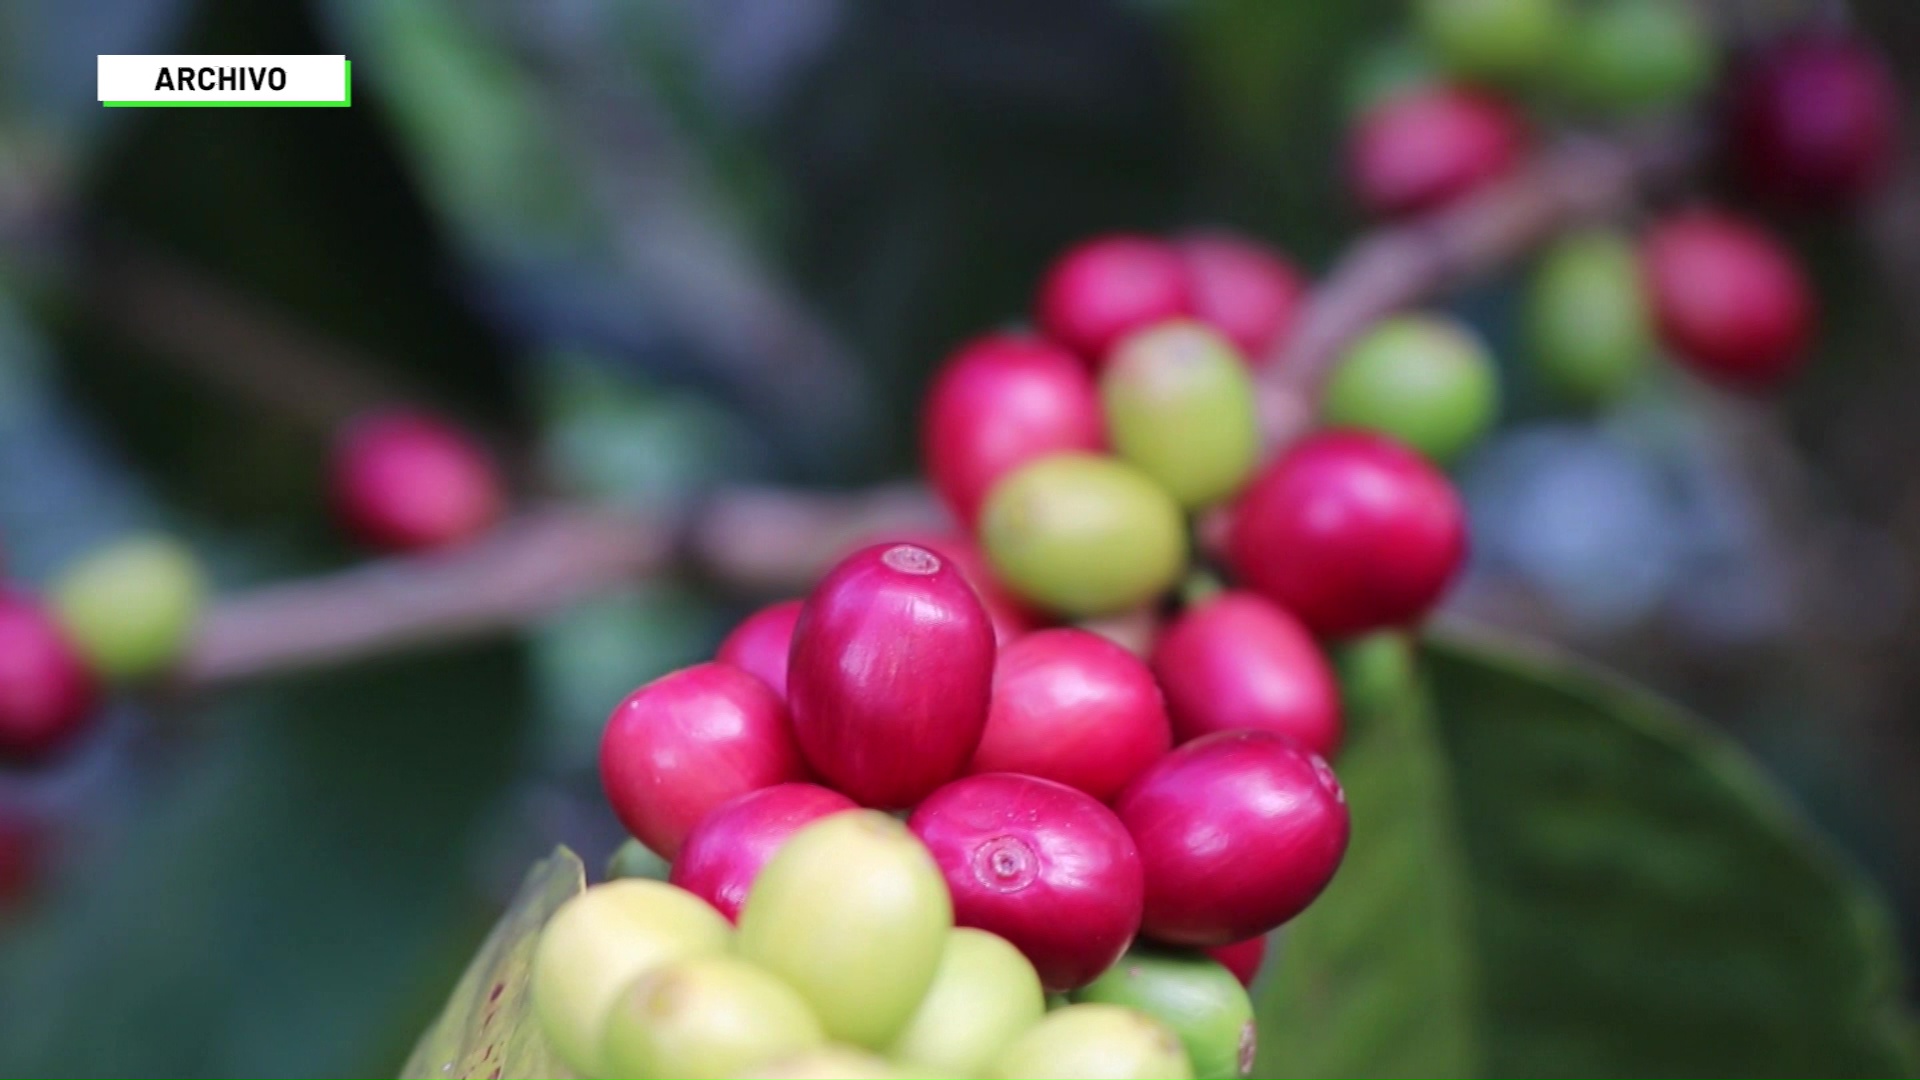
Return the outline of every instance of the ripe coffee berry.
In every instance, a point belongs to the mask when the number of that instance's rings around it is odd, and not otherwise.
[[[56,621],[35,599],[20,593],[0,590],[0,763],[28,763],[43,759],[66,747],[84,730],[96,704],[96,684],[76,648]]]
[[[1193,315],[1233,341],[1245,361],[1256,368],[1271,360],[1290,329],[1308,288],[1302,273],[1277,253],[1261,245],[1224,233],[1200,233],[1180,239],[1175,245],[1187,272]]]
[[[1327,382],[1322,418],[1330,426],[1368,428],[1391,436],[1437,461],[1448,462],[1476,443],[1493,424],[1499,407],[1499,389],[1492,358],[1484,342],[1462,323],[1439,315],[1413,314],[1386,318],[1349,346]]]
[[[1321,637],[1337,637],[1416,622],[1441,598],[1464,559],[1467,542],[1464,510],[1449,480],[1421,457],[1396,442],[1371,433],[1335,430],[1308,436],[1269,465],[1249,486],[1234,507],[1228,529],[1227,558],[1238,580],[1292,613]]]
[[[1762,54],[1750,67],[1736,90],[1732,121],[1737,176],[1759,192],[1787,204],[1823,207],[1847,204],[1872,190],[1889,174],[1895,155],[1899,126],[1899,91],[1881,59],[1864,42],[1840,36],[1806,36],[1787,40]]]
[[[904,1063],[958,1076],[974,1076],[1006,1045],[1040,1020],[1045,1012],[1045,994],[1033,967],[1013,945],[994,934],[966,926],[950,930],[935,979],[912,1019],[889,1050],[890,1056]]]
[[[1792,254],[1759,227],[1725,213],[1694,209],[1659,222],[1643,239],[1642,262],[1660,334],[1679,359],[1703,376],[1729,386],[1751,390],[1769,389],[1795,373],[1804,361],[1813,329],[1814,303],[1809,286]]]
[[[734,628],[718,646],[714,659],[732,665],[760,678],[784,698],[787,687],[787,672],[793,632],[803,604],[802,600],[794,599],[773,603],[751,614]]]
[[[628,830],[647,846],[669,860],[675,857],[688,833],[715,808],[744,793],[805,777],[805,768],[787,723],[787,711],[779,696],[761,679],[725,663],[702,663],[662,677],[636,690],[613,711],[602,737],[599,768],[609,803]]]
[[[1064,1080],[1068,1078],[1101,1077],[1116,1080],[1192,1080],[1193,1068],[1177,1035],[1159,1021],[1133,1008],[1098,1003],[1070,1004],[1049,1013],[999,1055],[984,1076],[1009,1080]]]
[[[1226,945],[1209,947],[1203,951],[1230,971],[1238,979],[1242,986],[1250,988],[1264,963],[1268,945],[1265,935]]]
[[[1505,102],[1475,90],[1441,85],[1412,89],[1386,99],[1362,115],[1348,147],[1347,171],[1359,206],[1371,214],[1393,217],[1421,213],[1449,204],[1513,172],[1522,159],[1528,139],[1523,121]]]
[[[474,538],[493,524],[502,512],[505,497],[493,462],[465,433],[435,418],[412,412],[396,411],[366,416],[348,425],[334,448],[330,486],[333,510],[348,533],[370,547],[404,552],[444,547]]]
[[[1205,507],[1233,494],[1257,461],[1260,445],[1253,382],[1243,358],[1225,337],[1197,321],[1175,320],[1141,330],[1121,340],[1110,353],[1099,381],[1100,395],[1115,452],[1162,486],[1185,508]]]
[[[1204,1080],[1235,1080],[1252,1075],[1257,1037],[1253,1006],[1245,988],[1232,972],[1201,952],[1139,944],[1094,982],[1070,995],[1074,1002],[1098,1002],[1134,1008],[1161,1021],[1181,1039],[1197,1079]]]
[[[1146,883],[1142,933],[1166,943],[1193,946],[1223,945],[1267,933],[1305,909],[1332,878],[1348,845],[1349,821],[1343,793],[1326,762],[1289,739],[1266,731],[1215,733],[1180,747],[1139,777],[1113,805],[1137,843]]]
[[[1472,80],[1519,81],[1538,74],[1559,62],[1568,37],[1567,12],[1564,0],[1418,0],[1413,9],[1422,38],[1452,73]]]
[[[948,560],[972,588],[989,617],[997,643],[1003,646],[1031,630],[1038,620],[1037,616],[997,579],[980,547],[967,537],[952,533],[924,533],[910,532],[877,536],[869,543],[908,544],[923,547]]]
[[[670,868],[669,882],[705,900],[730,921],[736,921],[755,878],[784,842],[807,824],[831,814],[857,808],[855,803],[840,793],[808,783],[785,783],[743,794],[717,807],[689,832]]]
[[[922,417],[922,455],[932,486],[960,522],[970,527],[990,486],[1010,470],[1032,459],[1065,450],[1100,450],[1105,442],[1100,404],[1086,367],[1074,354],[1050,342],[1009,334],[995,334],[974,340],[960,348],[938,372],[927,398]]]
[[[1145,236],[1114,234],[1090,239],[1065,252],[1047,271],[1038,289],[1035,321],[1048,337],[1096,366],[1103,364],[1108,350],[1123,336],[1155,323],[1190,314],[1192,306],[1186,269],[1178,253],[1167,243]]]
[[[1122,954],[1141,924],[1142,872],[1134,842],[1113,812],[1086,794],[1050,781],[1012,774],[987,774],[958,780],[930,796],[914,813],[908,824],[939,864],[952,896],[956,924],[984,929],[1008,940],[1026,955],[1049,990],[1065,990],[1088,983]]]
[[[1118,793],[1133,777],[1164,754],[1172,744],[1166,707],[1152,673],[1138,657],[1102,636],[1077,628],[1059,628],[1032,633],[1003,647],[995,663],[992,698],[986,728],[968,770],[974,773],[1012,772],[1064,783],[1103,802]]]
[[[1182,613],[1154,642],[1152,668],[1166,694],[1177,741],[1185,742],[1213,732],[1249,729],[1272,731],[1295,739],[1308,749],[1328,758],[1338,749],[1342,732],[1339,691],[1332,669],[1313,637],[1296,618],[1262,597],[1246,592],[1225,592],[1202,601]]]
[[[1545,383],[1564,396],[1583,402],[1605,402],[1617,398],[1647,369],[1655,351],[1652,317],[1636,250],[1627,238],[1611,231],[1593,230],[1568,234],[1549,248],[1534,272],[1527,291],[1524,328],[1530,361]]]

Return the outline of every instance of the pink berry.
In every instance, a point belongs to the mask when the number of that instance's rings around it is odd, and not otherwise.
[[[755,878],[785,840],[808,823],[830,814],[856,808],[856,803],[839,793],[809,783],[785,783],[740,795],[716,808],[689,832],[670,870],[669,882],[702,897],[731,921],[735,921]]]
[[[28,763],[43,759],[66,747],[86,729],[98,697],[96,683],[81,656],[55,620],[35,599],[20,593],[0,592],[0,762]]]
[[[1752,64],[1734,93],[1732,140],[1739,179],[1757,191],[1784,204],[1823,207],[1846,205],[1871,191],[1891,173],[1899,134],[1899,91],[1884,62],[1866,43],[1842,36],[1806,36],[1790,39],[1767,50]]]
[[[972,773],[1021,773],[1062,783],[1104,802],[1117,794],[1134,776],[1165,754],[1172,744],[1166,707],[1151,672],[1138,657],[1108,639],[1082,629],[1062,628],[1031,633],[1004,647],[996,660],[991,704],[985,731],[969,768]]]
[[[1137,779],[1115,803],[1115,809],[1137,843],[1146,881],[1142,932],[1166,943],[1199,947],[1223,945],[1264,934],[1306,909],[1331,879],[1348,845],[1349,819],[1343,793],[1326,762],[1284,736],[1258,731],[1216,733],[1179,747]]]
[[[1176,740],[1183,743],[1214,732],[1248,729],[1265,730],[1292,737],[1313,752],[1329,758],[1338,748],[1342,732],[1339,691],[1332,669],[1314,638],[1298,619],[1266,599],[1248,592],[1223,592],[1184,611],[1156,640],[1151,659],[1153,672],[1166,693]]]
[[[1524,158],[1528,140],[1525,124],[1504,101],[1479,91],[1441,85],[1410,90],[1391,96],[1362,116],[1348,149],[1348,171],[1360,207],[1372,214],[1393,217],[1421,213],[1449,204],[1513,172]]]
[[[1105,970],[1123,953],[1141,924],[1142,870],[1133,840],[1112,811],[1086,794],[1048,780],[1005,773],[966,777],[935,792],[913,813],[908,825],[933,855],[947,881],[953,899],[956,924],[990,931],[1018,947],[1032,962],[1047,989],[1058,992],[1084,985]]]
[[[1243,986],[1250,988],[1264,963],[1268,945],[1267,939],[1264,935],[1225,945],[1209,947],[1204,950],[1208,955],[1231,971]]]
[[[922,426],[923,459],[934,489],[959,521],[971,528],[983,499],[995,480],[1028,461],[1062,451],[1102,449],[1105,441],[1098,391],[1084,365],[1071,353],[1044,340],[1008,334],[993,334],[962,345],[937,374],[925,404]]]
[[[346,530],[362,543],[384,550],[407,551],[439,548],[470,540],[491,526],[500,517],[505,499],[494,463],[467,434],[431,416],[396,410],[354,420],[343,432],[333,451],[331,497],[335,513]]]
[[[601,740],[600,767],[603,784],[615,813],[634,836],[663,858],[674,859],[688,833],[716,807],[744,793],[805,778],[805,769],[788,725],[786,709],[779,696],[760,678],[727,664],[709,662],[689,667],[654,680],[629,695],[613,712]]]
[[[1652,229],[1643,239],[1642,260],[1657,323],[1663,339],[1681,360],[1706,377],[1736,388],[1762,390],[1775,386],[1796,372],[1804,361],[1813,331],[1815,301],[1793,255],[1759,227],[1730,215],[1710,210],[1694,210],[1672,216]]]
[[[1099,367],[1112,345],[1129,333],[1156,323],[1192,313],[1185,263],[1170,245],[1150,237],[1112,233],[1086,241],[1064,253],[1046,272],[1038,291],[1035,321],[1048,337]]]
[[[947,559],[969,584],[989,617],[997,643],[1003,646],[1034,629],[1042,618],[1017,598],[994,574],[983,552],[970,538],[954,533],[892,532],[869,540],[863,547],[876,543],[905,544],[923,547]]]
[[[793,633],[803,602],[794,598],[767,605],[740,622],[719,645],[714,659],[732,665],[759,677],[784,698],[786,690],[788,661]]]
[[[1209,324],[1236,344],[1244,358],[1257,368],[1272,358],[1290,328],[1308,290],[1304,276],[1278,253],[1246,239],[1223,233],[1202,233],[1179,240],[1177,248],[1187,270],[1194,317]]]
[[[987,715],[995,648],[993,627],[974,591],[951,560],[919,545],[879,544],[854,553],[831,570],[807,599],[795,630],[788,676],[788,695],[796,736],[807,761],[822,778],[863,805],[884,808],[909,807],[963,770],[979,742]]]
[[[1239,582],[1291,612],[1318,636],[1339,637],[1418,621],[1439,601],[1464,560],[1468,541],[1463,507],[1449,480],[1419,455],[1386,437],[1365,432],[1333,430],[1308,436],[1267,466],[1245,490],[1231,512],[1227,559]]]

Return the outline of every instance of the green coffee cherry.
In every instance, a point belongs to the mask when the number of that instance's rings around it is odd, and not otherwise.
[[[1499,407],[1499,390],[1492,358],[1478,336],[1457,321],[1442,316],[1415,314],[1385,319],[1351,345],[1328,380],[1322,418],[1330,425],[1367,428],[1391,435],[1438,462],[1448,462],[1481,438],[1493,423]]]
[[[901,822],[877,811],[847,811],[818,820],[793,835],[766,865],[751,888],[739,919],[740,955],[768,969],[798,990],[832,1037],[878,1050],[892,1043],[932,985],[952,920],[952,906],[945,882],[930,854]]]
[[[766,1062],[739,1074],[742,1080],[904,1080],[909,1077],[924,1080],[924,1073],[902,1071],[883,1059],[865,1051],[836,1045]]]
[[[594,886],[559,907],[543,930],[531,965],[534,1009],[552,1046],[575,1071],[584,1076],[605,1075],[600,1056],[600,1035],[609,1011],[622,990],[651,969],[677,959],[725,952],[731,935],[727,921],[699,897],[665,883],[636,879],[625,879]]]
[[[980,520],[981,539],[995,571],[1011,588],[1030,601],[1072,617],[1093,616],[1128,610],[1155,598],[1176,584],[1187,563],[1187,539],[1181,509],[1167,492],[1134,467],[1105,456],[1067,452],[1031,461],[1000,480],[988,494]]]
[[[1554,69],[1561,86],[1575,102],[1595,109],[1631,113],[1685,104],[1712,80],[1718,62],[1714,42],[1693,5],[1672,0],[1600,0],[1585,11],[1567,38],[1565,60]]]
[[[601,1044],[601,1060],[611,1076],[723,1078],[760,1063],[826,1046],[825,1032],[799,995],[774,976],[740,959],[716,955],[687,958],[664,964],[643,975],[618,995],[608,1014]]]
[[[1563,0],[1416,0],[1415,17],[1424,39],[1450,73],[1470,79],[1516,83],[1547,71],[1557,59],[1569,27]]]
[[[625,878],[640,878],[661,881],[667,880],[671,867],[667,861],[637,840],[629,839],[620,845],[608,862],[606,876],[610,880]]]
[[[1109,436],[1115,452],[1164,487],[1184,507],[1192,509],[1210,505],[1234,494],[1257,463],[1260,447],[1253,383],[1249,368],[1231,341],[1201,322],[1178,320],[1157,325],[1124,338],[1110,354],[1098,382]]]
[[[889,1051],[890,1057],[916,1065],[966,1075],[976,1074],[999,1050],[1038,1021],[1045,1012],[1044,994],[1038,975],[1022,953],[1004,939],[979,929],[957,928],[949,933],[935,979],[925,998]]]
[[[1571,234],[1556,242],[1542,258],[1529,284],[1524,321],[1527,354],[1544,382],[1563,395],[1586,404],[1614,400],[1643,374],[1655,353],[1655,335],[1637,255],[1631,241],[1617,233],[1595,230]]]
[[[151,536],[123,540],[90,554],[66,569],[51,587],[51,599],[60,622],[94,671],[108,680],[132,680],[155,674],[173,662],[183,651],[202,610],[207,589],[204,574],[196,559],[185,547],[165,537]]]
[[[1165,1024],[1135,1009],[1106,1004],[1073,1004],[1049,1013],[999,1055],[985,1075],[998,1078],[1037,1080],[1100,1077],[1116,1080],[1186,1080],[1195,1074],[1178,1037]]]
[[[1192,1064],[1194,1075],[1202,1080],[1232,1080],[1250,1075],[1254,1059],[1256,1029],[1252,1003],[1245,989],[1229,970],[1201,952],[1138,945],[1094,982],[1072,993],[1075,1001],[1127,1006],[1160,1020],[1179,1036]]]

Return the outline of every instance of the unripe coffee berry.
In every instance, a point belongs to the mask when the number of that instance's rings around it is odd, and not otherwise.
[[[1642,241],[1642,261],[1659,331],[1677,358],[1704,377],[1732,387],[1758,391],[1774,387],[1795,373],[1804,362],[1813,331],[1814,305],[1811,290],[1793,255],[1760,227],[1724,213],[1698,209],[1674,215],[1652,228]]]
[[[764,1063],[739,1074],[742,1080],[919,1080],[915,1075],[897,1068],[877,1055],[842,1045],[831,1045],[824,1048],[783,1057]]]
[[[1245,361],[1227,338],[1198,321],[1178,320],[1143,329],[1121,340],[1110,353],[1098,386],[1114,451],[1168,491],[1180,505],[1189,509],[1208,506],[1233,494],[1257,462],[1260,446],[1253,382]]]
[[[716,650],[715,659],[741,669],[760,678],[782,697],[786,696],[788,663],[794,629],[804,601],[793,599],[767,605],[742,620],[722,641]]]
[[[1767,50],[1752,63],[1736,89],[1732,121],[1737,176],[1756,191],[1789,205],[1824,207],[1844,205],[1872,191],[1890,174],[1897,150],[1900,119],[1900,92],[1882,59],[1862,41],[1838,35],[1808,35],[1790,39]]]
[[[1569,29],[1564,0],[1417,0],[1413,11],[1424,40],[1452,74],[1478,81],[1522,81],[1544,72],[1560,60]]]
[[[1011,1080],[1074,1080],[1091,1076],[1115,1080],[1189,1080],[1194,1074],[1180,1039],[1161,1022],[1137,1010],[1115,1005],[1091,1003],[1068,1005],[1051,1012],[998,1055],[986,1076]]]
[[[1268,947],[1268,938],[1263,935],[1226,945],[1206,947],[1203,951],[1231,972],[1244,987],[1251,987],[1264,963]]]
[[[1218,594],[1187,608],[1155,641],[1152,668],[1166,694],[1177,741],[1184,742],[1219,731],[1266,730],[1294,738],[1311,751],[1329,757],[1339,748],[1342,730],[1339,691],[1331,666],[1312,636],[1296,617],[1256,594],[1235,591]]]
[[[348,533],[367,546],[396,552],[442,548],[469,540],[489,528],[501,515],[505,500],[496,466],[467,434],[431,416],[407,411],[390,411],[357,419],[344,430],[333,451],[330,494],[335,513]]]
[[[785,841],[809,823],[839,811],[855,809],[857,804],[841,794],[810,783],[783,783],[739,796],[713,810],[690,832],[672,864],[669,881],[704,899],[730,920],[736,921],[754,880]]]
[[[131,680],[151,676],[170,664],[184,649],[201,612],[206,590],[204,575],[195,557],[183,546],[162,536],[127,539],[94,552],[65,569],[49,591],[52,605],[69,638],[98,675],[109,680]]]
[[[1422,213],[1444,206],[1512,173],[1522,161],[1528,140],[1524,122],[1507,104],[1482,92],[1439,85],[1412,89],[1383,100],[1361,117],[1348,147],[1347,169],[1357,203],[1368,213],[1391,217]]]
[[[1712,80],[1717,60],[1713,38],[1694,5],[1663,0],[1599,0],[1582,9],[1567,40],[1563,62],[1556,67],[1556,81],[1572,99],[1586,107],[1621,113],[1632,113],[1684,104]]]
[[[948,935],[934,982],[911,1020],[889,1050],[890,1057],[920,1068],[941,1070],[957,1076],[975,1076],[1004,1047],[1039,1021],[1046,1011],[1041,983],[1031,964],[1014,946],[991,932],[959,926]]]
[[[1167,243],[1145,236],[1114,234],[1088,240],[1066,251],[1047,271],[1038,289],[1034,320],[1048,337],[1096,366],[1103,364],[1108,350],[1124,336],[1147,326],[1191,313],[1191,300],[1185,267],[1176,251]]]
[[[1194,318],[1206,323],[1233,342],[1243,360],[1257,369],[1273,358],[1290,329],[1307,292],[1307,283],[1299,270],[1274,251],[1249,240],[1226,233],[1200,233],[1181,238],[1175,246],[1186,267]]]
[[[41,604],[25,594],[0,590],[0,763],[30,763],[46,758],[67,746],[85,729],[98,699],[95,681],[66,632]]]
[[[1528,356],[1544,382],[1568,398],[1586,402],[1606,402],[1619,397],[1646,369],[1655,352],[1652,318],[1636,250],[1628,239],[1611,231],[1593,230],[1568,234],[1549,247],[1534,272],[1527,291],[1524,327]]]
[[[1202,953],[1143,944],[1138,945],[1098,979],[1070,995],[1073,1001],[1127,1006],[1160,1020],[1180,1038],[1198,1080],[1235,1080],[1252,1075],[1257,1037],[1253,1006],[1242,983],[1221,964]]]
[[[1482,438],[1494,421],[1499,408],[1499,386],[1492,358],[1484,342],[1472,330],[1456,320],[1438,315],[1412,314],[1385,318],[1350,345],[1327,381],[1322,417],[1329,426],[1363,428],[1387,434],[1438,462],[1449,462]]]
[[[826,1034],[799,995],[775,977],[741,960],[721,954],[686,958],[666,963],[641,976],[618,995],[607,1016],[600,1053],[610,1076],[711,1078],[721,1080],[755,1064],[825,1046]]]

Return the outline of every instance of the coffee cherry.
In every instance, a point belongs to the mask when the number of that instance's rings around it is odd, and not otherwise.
[[[1115,234],[1093,238],[1068,250],[1048,269],[1038,289],[1035,321],[1048,337],[1098,367],[1111,347],[1123,336],[1155,323],[1190,314],[1192,305],[1184,262],[1170,245],[1150,237]]]
[[[1016,772],[1065,784],[1104,802],[1140,772],[1172,746],[1167,710],[1153,675],[1139,658],[1113,642],[1082,629],[1062,628],[1032,633],[1004,647],[996,660],[987,726],[968,770],[973,773]]]
[[[1540,74],[1558,61],[1569,31],[1566,7],[1562,0],[1418,0],[1413,11],[1424,39],[1453,74],[1474,80],[1515,82]]]
[[[1074,1004],[1052,1011],[999,1055],[985,1075],[1010,1080],[1068,1080],[1072,1078],[1099,1077],[1115,1080],[1187,1080],[1195,1075],[1178,1036],[1159,1021],[1136,1010],[1113,1004]]]
[[[1182,743],[1213,732],[1249,729],[1271,731],[1294,738],[1311,751],[1329,757],[1338,749],[1342,731],[1339,690],[1330,665],[1307,629],[1285,610],[1250,592],[1226,592],[1206,599],[1184,611],[1156,641],[1151,660],[1153,671],[1166,694],[1176,739]]]
[[[1530,359],[1545,382],[1567,397],[1590,402],[1607,402],[1620,396],[1647,368],[1655,349],[1652,320],[1637,254],[1631,242],[1616,232],[1593,230],[1568,234],[1550,246],[1533,275],[1527,294],[1524,326]]]
[[[1264,963],[1268,947],[1267,939],[1264,935],[1225,945],[1208,947],[1202,951],[1233,973],[1243,987],[1251,987]]]
[[[1229,526],[1227,559],[1240,582],[1294,614],[1317,635],[1338,637],[1418,621],[1440,598],[1463,562],[1467,543],[1464,510],[1450,482],[1422,458],[1391,440],[1368,433],[1335,430],[1309,436],[1266,467],[1235,505]]]
[[[739,954],[779,976],[800,992],[831,1037],[878,1050],[895,1040],[932,984],[952,921],[952,905],[940,872],[927,851],[897,820],[875,811],[852,811],[828,816],[805,826],[780,848],[753,885],[739,919]]]
[[[671,867],[669,881],[707,901],[731,921],[736,921],[754,880],[779,848],[803,826],[831,814],[857,808],[855,803],[840,793],[807,783],[783,783],[739,796],[710,812],[688,835]]]
[[[1684,104],[1712,80],[1717,58],[1711,35],[1693,5],[1662,0],[1600,0],[1581,10],[1567,41],[1563,60],[1555,69],[1557,80],[1573,100],[1592,108],[1629,113]]]
[[[1115,452],[1165,488],[1184,508],[1204,507],[1233,494],[1257,461],[1260,445],[1252,379],[1244,359],[1227,339],[1199,322],[1180,320],[1156,325],[1123,338],[1110,353],[1098,386]]]
[[[972,526],[985,495],[995,481],[1022,463],[1053,453],[1071,450],[1099,451],[1104,445],[1104,425],[1094,385],[1085,366],[1073,353],[1046,341],[1009,334],[993,334],[965,344],[945,363],[932,384],[922,416],[922,456],[933,488],[961,524]]]
[[[335,513],[348,533],[367,546],[396,552],[442,548],[469,540],[489,528],[502,514],[504,496],[494,463],[465,433],[433,417],[406,411],[393,411],[362,417],[346,427],[334,449],[331,476],[331,497]]]
[[[600,773],[610,804],[628,830],[651,849],[672,860],[689,831],[712,810],[740,794],[804,777],[806,771],[788,725],[786,707],[764,681],[728,664],[704,663],[675,672],[640,687],[614,710],[604,731],[600,751]]]
[[[919,1075],[898,1069],[885,1060],[873,1054],[845,1046],[831,1045],[825,1048],[784,1057],[764,1063],[738,1075],[744,1080],[909,1080]]]
[[[610,1076],[649,1077],[725,1078],[757,1063],[826,1046],[826,1034],[801,997],[777,978],[740,959],[717,955],[685,958],[653,968],[620,993],[610,1009],[602,1039],[601,1056]]]
[[[741,621],[718,646],[714,659],[741,669],[760,678],[784,698],[787,687],[787,672],[793,632],[803,604],[802,600],[794,599],[768,604]]]
[[[952,562],[921,546],[883,543],[858,551],[833,568],[807,599],[795,630],[788,680],[794,732],[806,760],[821,777],[863,805],[890,808],[910,806],[964,769],[979,741],[986,719],[995,649],[993,630],[975,594]]]
[[[1092,616],[1117,613],[1146,603],[1170,589],[1186,566],[1187,542],[1181,509],[1167,492],[1131,465],[1095,455],[1074,453],[1045,458],[1021,467],[994,487],[984,507],[980,526],[983,545],[995,573],[1025,599],[1070,616]]]
[[[1226,944],[1269,932],[1305,909],[1330,881],[1348,845],[1349,820],[1343,793],[1326,762],[1284,736],[1259,730],[1212,734],[1178,748],[1144,773],[1115,801],[1115,809],[1138,844],[1147,882],[1142,933],[1172,945],[1202,946]]]
[[[951,533],[892,532],[872,538],[869,543],[909,544],[925,548],[948,559],[972,588],[991,621],[997,644],[1003,646],[1032,630],[1039,618],[997,579],[980,547],[967,537]]]
[[[1362,116],[1349,144],[1347,166],[1358,204],[1370,214],[1394,217],[1423,213],[1446,205],[1512,173],[1522,161],[1528,139],[1522,119],[1501,100],[1477,91],[1447,86],[1417,88],[1388,98]]]
[[[669,862],[638,841],[630,838],[620,844],[607,862],[605,879],[639,878],[657,881],[667,881],[670,873]]]
[[[131,680],[153,675],[173,661],[185,647],[199,615],[207,588],[200,566],[189,551],[169,539],[155,536],[125,540],[94,552],[67,568],[50,589],[51,602],[67,635],[95,673],[109,680]]]
[[[1271,360],[1288,333],[1308,290],[1303,274],[1276,252],[1249,240],[1226,233],[1199,233],[1180,239],[1175,247],[1184,263],[1189,283],[1194,318],[1206,323],[1233,342],[1243,360],[1256,369]]]
[[[1046,1011],[1043,990],[1033,967],[1015,947],[992,933],[960,926],[949,933],[934,982],[911,1020],[889,1050],[891,1058],[964,1077],[976,1074],[1005,1046],[1040,1020]]]
[[[1493,423],[1499,408],[1499,387],[1491,356],[1484,342],[1461,322],[1438,315],[1411,314],[1385,319],[1350,345],[1327,382],[1322,418],[1330,426],[1365,428],[1389,435],[1437,461],[1448,462],[1480,440]]]
[[[1162,1022],[1180,1038],[1196,1076],[1202,1080],[1233,1080],[1251,1075],[1257,1038],[1253,1006],[1244,987],[1229,970],[1203,953],[1139,944],[1097,980],[1073,993],[1072,1000],[1131,1007]]]
[[[1084,793],[1046,779],[1002,773],[964,778],[933,793],[914,813],[908,824],[938,862],[952,896],[956,923],[998,934],[1020,949],[1033,964],[1048,990],[1070,989],[1090,981],[1119,957],[1140,926],[1141,872],[1133,841],[1114,813]]]
[[[1804,361],[1813,329],[1814,305],[1809,286],[1792,254],[1759,227],[1729,215],[1709,210],[1693,210],[1670,217],[1650,231],[1643,240],[1642,261],[1659,331],[1678,359],[1703,376],[1734,388],[1758,391],[1774,387],[1795,373]]]
[[[573,1070],[581,1076],[609,1075],[601,1058],[600,1033],[619,993],[645,972],[679,958],[723,953],[731,935],[726,921],[698,898],[664,883],[639,879],[623,879],[591,887],[560,906],[542,931],[532,960],[531,985],[534,1008],[549,1042]]]
[[[70,744],[85,728],[92,715],[97,695],[95,683],[76,648],[60,625],[36,600],[22,593],[0,590],[0,763],[30,763],[45,759]]]
[[[1890,174],[1899,138],[1900,94],[1883,60],[1862,41],[1835,35],[1807,35],[1787,40],[1763,53],[1748,69],[1736,88],[1732,120],[1734,153],[1738,177],[1758,192],[1790,206],[1841,207],[1872,191]]]

